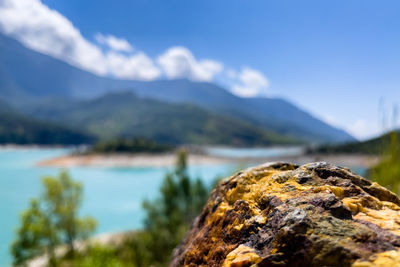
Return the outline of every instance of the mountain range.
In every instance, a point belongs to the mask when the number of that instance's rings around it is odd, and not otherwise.
[[[221,142],[229,144],[256,145],[293,142],[334,143],[355,140],[352,136],[340,129],[333,127],[283,99],[262,97],[242,98],[234,95],[220,86],[210,83],[185,80],[168,80],[146,81],[121,80],[97,76],[49,56],[30,50],[15,40],[0,34],[0,99],[26,115],[53,122],[62,121],[65,126],[79,128],[99,138],[110,138],[121,135],[144,135],[168,141],[174,142],[213,143]],[[237,135],[249,136],[238,140]],[[219,138],[211,138],[219,133]],[[164,134],[170,130],[169,136]]]
[[[54,122],[62,121],[64,125],[76,129],[80,129],[103,140],[111,139],[117,137],[145,137],[162,143],[173,144],[220,144],[242,146],[269,145],[283,143],[295,143],[294,139],[283,137],[262,127],[240,120],[208,111],[191,104],[172,104],[148,98],[139,97],[131,92],[117,92],[107,94],[90,100],[72,101],[68,104],[60,105],[43,105],[30,110],[30,113],[45,120]]]

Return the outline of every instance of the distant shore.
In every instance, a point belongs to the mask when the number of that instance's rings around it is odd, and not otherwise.
[[[278,161],[289,162],[297,164],[303,164],[311,162],[323,161],[340,166],[353,167],[368,168],[378,163],[379,156],[356,154],[304,154],[289,156],[251,157],[232,157],[212,155],[206,153],[202,150],[190,148],[188,160],[189,165],[208,165],[235,164],[239,165],[260,164],[265,162]],[[83,154],[75,153],[48,159],[41,161],[36,164],[38,166],[67,168],[72,167],[136,167],[166,167],[173,166],[176,161],[176,156],[175,152],[170,152],[166,153],[115,154]],[[72,146],[68,147],[64,146],[19,145],[0,145],[0,151],[5,150],[64,149],[74,152],[82,150],[82,146]]]
[[[173,153],[168,153],[164,154],[137,154],[133,155],[125,154],[113,154],[71,155],[62,156],[45,160],[38,163],[37,166],[46,166],[67,168],[70,167],[164,167],[173,166],[176,161],[176,155]],[[289,162],[297,164],[302,164],[319,161],[325,161],[340,166],[368,168],[378,163],[379,157],[367,155],[349,155],[345,154],[337,155],[304,155],[288,156],[270,157],[248,158],[234,158],[197,154],[189,154],[188,161],[189,165],[203,165],[236,164],[258,164],[270,161],[280,161]]]
[[[77,155],[70,155],[62,156],[42,161],[37,164],[39,166],[64,167],[118,167],[164,167],[173,166],[176,162],[176,155],[173,153],[164,153],[162,154],[103,154]],[[188,161],[188,165],[208,165],[229,163],[230,159],[219,157],[205,155],[189,154]]]

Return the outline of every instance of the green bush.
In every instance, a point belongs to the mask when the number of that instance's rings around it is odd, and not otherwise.
[[[400,148],[398,134],[397,130],[390,133],[390,140],[385,146],[384,152],[382,156],[381,161],[369,171],[369,173],[372,179],[377,182],[381,185],[386,187],[397,194],[400,194]]]
[[[87,267],[132,267],[136,266],[127,261],[122,258],[118,257],[118,253],[119,249],[103,245],[95,245],[90,247],[84,252],[76,255],[71,259],[67,258],[58,260],[58,264],[62,267],[72,266]]]

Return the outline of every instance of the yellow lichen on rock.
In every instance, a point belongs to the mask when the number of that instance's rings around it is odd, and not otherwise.
[[[400,236],[400,211],[392,209],[385,207],[381,210],[376,210],[368,208],[364,208],[363,211],[354,216],[353,218],[358,220],[365,221],[372,223],[378,226],[382,229],[387,230],[396,235]]]
[[[371,257],[370,261],[360,260],[358,260],[352,264],[352,267],[393,267],[400,266],[400,260],[399,262],[400,256],[400,251],[398,250],[390,250],[392,251],[387,251],[380,253],[377,254]]]
[[[286,163],[269,163],[243,171],[220,182],[213,192],[201,215],[197,218],[181,245],[176,249],[172,258],[171,266],[316,266],[383,266],[388,263],[393,266],[400,266],[400,257],[396,256],[400,248],[400,199],[390,191],[351,172],[347,169],[323,163],[314,163],[298,166]]]
[[[324,192],[327,193],[332,193],[336,196],[340,198],[342,198],[344,193],[344,191],[341,187],[335,186],[330,186],[326,185],[328,186],[322,186],[318,187],[313,190],[314,193]]]
[[[244,245],[241,245],[227,255],[225,260],[222,266],[225,267],[236,267],[251,266],[256,264],[260,262],[261,261],[261,257],[256,253],[255,253],[254,249],[248,247]]]

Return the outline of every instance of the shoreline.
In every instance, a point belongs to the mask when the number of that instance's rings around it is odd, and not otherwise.
[[[63,168],[74,167],[129,167],[133,168],[146,167],[169,167],[174,165],[176,161],[176,155],[173,153],[168,153],[164,154],[137,154],[133,155],[123,154],[112,154],[106,155],[102,154],[82,155],[67,155],[48,159],[38,162],[35,166],[44,167],[59,167]],[[188,165],[208,165],[231,164],[259,164],[267,162],[276,161],[289,162],[300,165],[311,162],[324,161],[333,164],[346,167],[357,167],[368,168],[378,163],[380,156],[339,154],[335,155],[320,155],[322,154],[310,155],[280,156],[264,157],[244,157],[240,158],[234,157],[227,157],[188,153]]]
[[[133,155],[123,154],[102,154],[80,155],[67,155],[48,159],[38,162],[35,166],[44,167],[60,167],[64,168],[71,167],[166,167],[173,166],[176,162],[176,153],[167,153],[165,154],[137,154]],[[213,156],[194,154],[188,153],[188,165],[214,165],[230,163],[230,160],[226,158]]]
[[[89,167],[116,168],[120,167],[133,168],[170,167],[175,165],[176,161],[176,156],[175,152],[159,153],[119,154],[83,154],[73,153],[79,151],[81,147],[77,146],[64,146],[20,145],[8,144],[10,145],[0,145],[0,151],[36,150],[37,149],[64,149],[72,153],[56,157],[45,159],[36,163],[35,166],[42,167],[56,167],[60,168],[79,167]],[[336,165],[347,167],[355,167],[368,168],[378,163],[380,157],[375,155],[353,154],[301,154],[295,155],[243,157],[220,155],[211,155],[202,150],[195,150],[189,147],[188,154],[188,165],[215,165],[228,164],[245,165],[260,164],[273,161],[289,162],[300,165],[311,162],[324,161]],[[220,148],[224,146],[219,146],[215,148]]]

